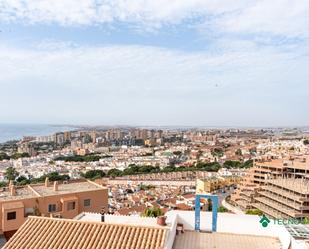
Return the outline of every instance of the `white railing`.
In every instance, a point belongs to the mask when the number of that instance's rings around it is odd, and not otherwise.
[[[156,218],[148,217],[135,216],[117,215],[105,215],[105,222],[115,223],[126,224],[132,224],[144,226],[158,226]]]

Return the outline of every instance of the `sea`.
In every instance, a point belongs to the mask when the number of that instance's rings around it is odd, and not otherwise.
[[[0,124],[0,143],[7,142],[5,141],[17,140],[21,139],[24,136],[38,136],[51,135],[57,132],[74,130],[76,128],[72,126],[63,125],[33,124]]]

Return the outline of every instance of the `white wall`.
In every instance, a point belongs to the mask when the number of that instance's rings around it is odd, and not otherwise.
[[[137,216],[114,215],[112,215],[106,214],[105,217],[105,222],[107,223],[126,224],[146,226],[153,226],[158,227],[156,218],[143,217]],[[98,213],[89,213],[85,212],[75,217],[75,219],[87,221],[92,221],[101,222],[101,215]]]
[[[165,244],[165,248],[163,249],[172,249],[175,240],[177,224],[178,218],[179,218],[177,214],[176,215],[168,217],[167,216],[167,221],[166,221],[169,226],[170,226],[170,230],[169,230]]]

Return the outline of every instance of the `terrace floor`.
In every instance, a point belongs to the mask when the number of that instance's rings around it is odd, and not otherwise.
[[[275,238],[263,236],[243,235],[224,233],[202,233],[190,231],[185,231],[185,233],[176,236],[174,244],[173,249],[188,249],[192,248],[197,249],[255,249],[280,249],[281,245],[279,240]]]

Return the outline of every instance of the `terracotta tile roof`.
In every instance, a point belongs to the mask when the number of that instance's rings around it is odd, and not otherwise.
[[[137,206],[133,206],[130,208],[122,208],[118,210],[117,210],[119,214],[123,215],[127,215],[131,213],[140,213],[142,212],[147,208],[146,205],[141,205]]]
[[[192,210],[193,208],[183,203],[178,203],[180,204],[176,204],[176,208],[179,210]]]
[[[61,249],[65,248],[70,249],[128,249],[134,248],[145,249],[156,249],[163,248],[167,232],[167,228],[159,228],[138,226],[119,224],[115,224],[95,222],[90,222],[62,219],[55,219],[43,217],[29,217],[25,223],[22,226],[7,243],[3,249],[40,249],[44,248],[53,249]]]
[[[163,201],[166,203],[169,203],[176,204],[177,198],[173,197],[174,198],[169,198]]]
[[[186,194],[182,195],[183,198],[188,199],[195,199],[195,194]]]

